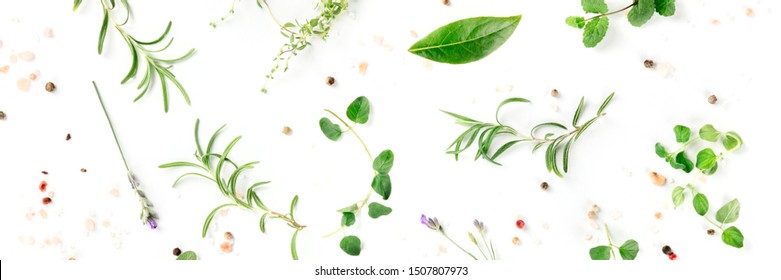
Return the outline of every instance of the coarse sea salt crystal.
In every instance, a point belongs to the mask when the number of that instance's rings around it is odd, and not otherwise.
[[[48,27],[45,27],[43,31],[43,36],[48,38],[52,38],[54,34],[52,28]]]
[[[17,54],[18,58],[19,58],[25,61],[31,61],[35,59],[35,54],[29,51],[25,51]]]
[[[22,91],[27,92],[29,89],[31,85],[31,81],[29,79],[25,78],[19,78],[21,79],[17,80],[17,88]]]
[[[583,239],[587,241],[589,241],[593,239],[593,235],[589,233],[585,233],[587,234],[584,234]]]
[[[600,228],[598,224],[593,220],[589,220],[589,226],[593,228],[594,229],[598,230]]]
[[[611,215],[611,218],[612,216],[613,220],[617,220],[621,218],[622,217],[622,213],[620,211],[616,210],[614,210]]]

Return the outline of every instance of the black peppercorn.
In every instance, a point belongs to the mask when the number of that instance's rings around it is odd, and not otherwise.
[[[549,188],[549,184],[546,182],[542,182],[540,186],[542,190],[547,190]]]
[[[176,247],[178,248],[174,248],[173,250],[173,254],[174,256],[178,256],[183,252],[179,249],[181,248]]]
[[[665,255],[669,255],[673,252],[670,246],[665,245],[662,249],[662,251]]]
[[[655,64],[653,60],[645,60],[644,62],[644,66],[649,69],[654,68]]]
[[[713,229],[708,229],[707,232],[708,235],[713,235],[715,234],[715,230]]]
[[[331,76],[328,76],[326,79],[326,84],[329,86],[331,86],[335,84],[335,78]]]
[[[6,114],[4,112],[0,111],[0,120],[5,120],[6,116]]]
[[[45,85],[45,90],[48,92],[53,92],[56,88],[56,86],[51,82],[47,82]]]

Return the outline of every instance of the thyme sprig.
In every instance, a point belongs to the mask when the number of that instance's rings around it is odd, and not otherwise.
[[[202,229],[202,237],[206,236],[209,227],[216,213],[223,208],[232,207],[238,207],[258,213],[262,213],[259,223],[260,231],[266,233],[266,219],[279,219],[295,230],[291,239],[291,253],[294,260],[298,260],[296,241],[298,233],[306,227],[296,221],[294,213],[299,197],[295,195],[290,204],[289,212],[284,213],[273,211],[264,204],[256,191],[270,181],[256,182],[246,189],[246,195],[242,197],[237,189],[239,176],[245,171],[253,168],[259,161],[238,165],[228,158],[229,153],[241,138],[241,135],[233,139],[221,154],[212,150],[216,139],[226,125],[221,126],[210,138],[205,150],[201,146],[199,136],[199,119],[195,125],[195,135],[196,149],[195,154],[196,162],[176,162],[160,165],[160,168],[189,167],[199,171],[186,173],[178,177],[173,184],[174,187],[185,178],[189,176],[200,177],[215,183],[222,195],[231,202],[215,207],[207,216]],[[233,166],[233,171],[229,173],[227,169]]]
[[[125,18],[121,22],[116,19],[113,12],[117,6],[114,0],[100,0],[103,12],[103,20],[99,34],[98,45],[98,55],[102,54],[105,40],[107,34],[109,23],[116,29],[125,41],[132,56],[132,64],[126,76],[122,79],[121,84],[125,84],[131,79],[137,77],[139,70],[139,61],[145,61],[147,65],[146,70],[141,81],[136,88],[142,92],[133,100],[135,102],[142,98],[149,90],[150,87],[158,77],[162,91],[164,109],[167,113],[169,108],[168,85],[169,80],[182,94],[186,104],[190,105],[190,99],[185,89],[175,76],[171,71],[173,65],[186,59],[193,55],[195,48],[191,49],[183,55],[172,59],[159,57],[157,54],[164,51],[170,47],[174,37],[169,38],[166,44],[162,45],[170,31],[173,23],[170,20],[165,30],[157,39],[149,41],[140,40],[129,34],[124,28],[131,16],[131,10],[127,0],[120,0],[121,5],[125,8]],[[82,1],[80,0],[75,0],[73,10],[77,10]]]
[[[605,115],[604,110],[614,97],[612,92],[603,102],[593,118],[581,123],[580,119],[584,108],[584,98],[582,98],[575,112],[572,122],[573,130],[564,125],[556,122],[547,122],[536,125],[531,130],[529,136],[520,133],[515,128],[505,125],[500,121],[499,114],[502,107],[510,103],[531,103],[527,99],[515,97],[504,100],[497,108],[495,113],[496,123],[488,123],[475,120],[461,115],[446,111],[441,111],[457,119],[455,123],[469,126],[448,148],[447,154],[453,154],[456,159],[477,140],[477,151],[474,159],[482,158],[494,164],[502,165],[496,161],[499,156],[515,145],[523,142],[534,143],[533,152],[547,144],[545,160],[547,169],[562,178],[562,172],[567,173],[569,169],[569,153],[572,145],[592,124]],[[492,146],[496,137],[502,135],[509,135],[515,139],[504,144],[492,153]],[[536,131],[545,128],[564,130],[560,134],[548,133],[543,136],[537,136]],[[559,152],[562,148],[563,143],[562,164],[562,170],[559,169],[558,158]]]
[[[120,144],[119,143],[113,124],[108,114],[101,95],[95,82],[93,81],[92,83],[101,106],[112,132],[116,144],[121,156],[127,172],[127,176],[133,190],[141,206],[140,219],[144,225],[149,224],[151,229],[155,229],[158,225],[156,219],[158,219],[157,215],[153,208],[153,205],[146,196],[144,192],[140,189],[140,185],[137,180],[134,174],[130,169]]]

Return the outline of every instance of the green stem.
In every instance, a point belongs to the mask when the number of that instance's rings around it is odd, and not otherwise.
[[[96,84],[93,80],[92,82],[94,87],[100,103],[102,108],[110,127],[113,136],[118,149],[121,155],[122,159],[127,171],[128,175],[132,175],[132,173],[129,168],[126,158],[120,145],[114,129],[113,124],[108,114],[100,93]]]
[[[704,219],[716,227],[723,231],[724,230],[722,225],[720,225],[712,221],[708,218],[704,216],[703,217]]]
[[[453,244],[456,246],[465,253],[467,254],[475,260],[477,260],[477,258],[472,254],[467,251],[450,238],[444,231],[440,230],[440,233],[445,237]]]
[[[235,5],[237,0],[233,0],[230,11],[229,11],[227,15],[224,16],[217,21],[211,22],[210,25],[211,26],[216,29],[216,25],[223,22],[230,16],[235,13]]]
[[[336,114],[330,110],[326,109],[324,110],[329,113],[337,119],[348,128],[348,129],[358,140],[362,146],[368,157],[373,165],[374,159],[365,143],[362,139],[357,133],[352,126],[351,126],[340,117]],[[359,212],[366,204],[372,193],[372,189],[370,189],[366,196],[361,202],[356,212]],[[374,171],[374,176],[378,175],[376,171]]]
[[[596,18],[603,17],[615,14],[626,10],[638,4],[638,0],[634,0],[632,4],[619,10],[607,13],[598,15],[585,19],[585,21],[589,21]]]
[[[604,223],[605,229],[605,230],[610,248],[611,252],[612,255],[614,260],[617,260],[615,253],[613,249],[613,247],[615,247],[612,242],[611,237],[608,228],[609,227],[605,224]]]

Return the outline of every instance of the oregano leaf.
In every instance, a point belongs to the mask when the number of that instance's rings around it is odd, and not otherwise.
[[[676,156],[674,160],[678,165],[677,164],[678,168],[674,165],[673,167],[678,169],[682,169],[684,172],[689,173],[693,170],[694,166],[694,164],[686,155],[684,151],[680,151]]]
[[[346,236],[341,240],[339,245],[342,250],[347,254],[351,256],[359,256],[361,251],[361,240],[356,236],[351,236]]]
[[[348,107],[346,113],[347,117],[352,121],[360,124],[364,124],[368,121],[370,112],[370,105],[368,99],[364,96],[360,96],[353,101]]]
[[[722,143],[724,147],[727,151],[734,151],[738,149],[742,144],[742,138],[736,133],[731,131],[726,133],[725,134]]]
[[[394,153],[390,150],[384,150],[374,159],[373,164],[373,169],[381,174],[388,174],[392,168],[394,161]]]
[[[610,247],[606,246],[596,246],[598,247],[594,247],[589,250],[589,254],[592,260],[609,260],[610,258]]]
[[[744,237],[738,228],[731,226],[722,232],[722,241],[726,244],[732,246],[736,248],[742,248],[743,246]]]
[[[707,124],[700,128],[699,133],[700,138],[707,141],[712,142],[716,142],[719,138],[721,134],[718,130],[715,129],[713,125],[709,124]]]
[[[666,150],[662,144],[657,142],[655,146],[655,151],[657,155],[661,158],[665,158],[669,155]]]
[[[709,203],[706,196],[702,193],[698,193],[694,196],[693,201],[693,206],[696,212],[701,216],[703,216],[708,212],[709,208]]]
[[[329,139],[333,141],[335,141],[339,139],[342,133],[341,129],[339,125],[332,122],[327,118],[324,117],[320,119],[319,124],[321,130],[325,136]]]
[[[377,174],[374,178],[372,182],[372,187],[375,192],[381,196],[384,200],[388,199],[391,193],[391,180],[389,175],[385,174]]]
[[[196,253],[192,251],[186,251],[181,253],[180,254],[176,260],[196,260],[198,259]]]
[[[703,171],[710,170],[716,163],[718,158],[714,152],[711,148],[707,148],[702,150],[697,154],[697,158],[696,167]]]
[[[639,251],[639,244],[634,240],[629,239],[631,240],[627,240],[624,244],[619,247],[619,252],[623,260],[634,260],[636,257]]]
[[[672,200],[674,204],[675,209],[676,208],[681,205],[682,205],[685,198],[685,190],[682,186],[678,186],[673,189],[672,194]]]
[[[356,219],[355,214],[351,212],[343,212],[342,220],[341,221],[341,225],[347,227],[351,226],[355,223]]]
[[[690,128],[687,127],[682,125],[676,125],[674,128],[675,138],[676,136],[676,142],[681,143],[685,143],[690,140],[691,132]]]
[[[392,212],[392,208],[388,207],[376,202],[373,202],[368,205],[369,216],[374,219],[378,218],[382,216],[388,215]]]
[[[740,204],[738,199],[734,199],[721,207],[717,212],[715,217],[718,222],[725,224],[734,222],[738,219],[740,212]]]

